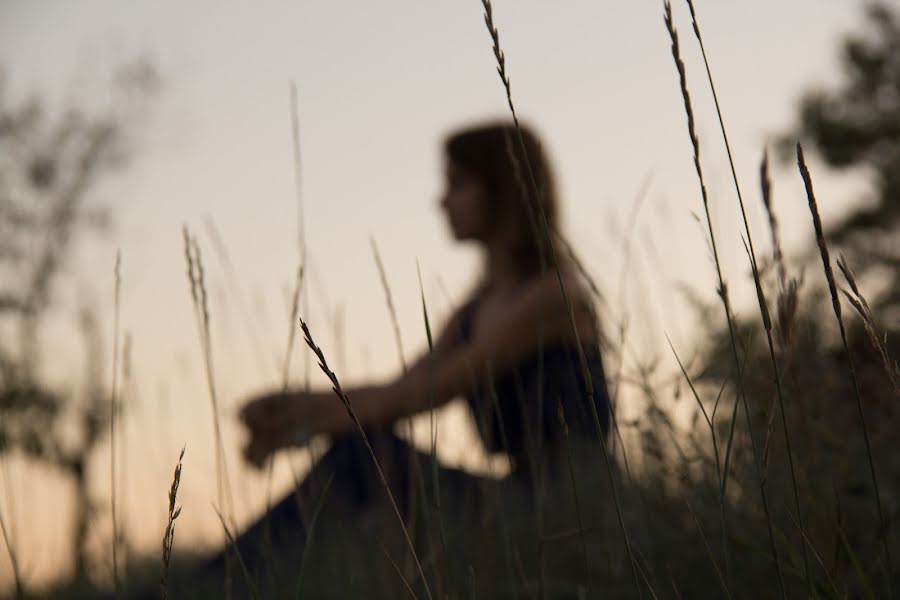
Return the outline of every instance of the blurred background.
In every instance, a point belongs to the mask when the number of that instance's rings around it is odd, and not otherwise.
[[[24,582],[33,590],[75,577],[110,578],[108,413],[112,368],[116,252],[121,251],[120,415],[116,434],[122,545],[131,553],[156,554],[165,525],[167,494],[178,453],[186,445],[176,546],[201,551],[221,544],[222,534],[211,504],[215,499],[212,411],[186,274],[181,228],[185,225],[198,237],[209,292],[213,365],[239,525],[266,507],[266,478],[240,460],[242,433],[233,415],[249,394],[280,386],[302,227],[309,250],[303,315],[344,384],[391,377],[401,368],[370,239],[377,244],[392,292],[408,362],[426,348],[416,268],[419,263],[431,320],[439,324],[476,283],[481,264],[473,248],[453,244],[438,204],[443,184],[442,139],[459,126],[509,116],[479,2],[359,2],[32,2],[8,0],[0,4],[0,349],[4,402],[0,407],[0,507]],[[714,301],[716,288],[681,97],[659,2],[547,2],[496,0],[494,7],[518,113],[541,134],[557,167],[565,232],[608,300],[601,317],[609,333],[627,325],[629,349],[620,371],[652,363],[661,382],[678,370],[665,336],[689,359],[709,331],[696,305]],[[839,90],[847,79],[846,35],[878,38],[864,2],[774,1],[746,3],[695,1],[759,252],[772,253],[757,181],[763,148],[772,152],[774,197],[786,254],[809,264],[813,232],[801,181],[791,161],[780,160],[783,138],[811,137],[810,90]],[[742,226],[722,140],[686,6],[675,4],[718,240],[736,313],[752,319],[757,308],[740,234]],[[826,227],[837,228],[862,209],[879,208],[885,184],[871,158],[895,152],[885,144],[859,159],[818,150],[808,152]],[[438,451],[443,461],[483,470],[489,466],[461,403],[440,410]],[[309,465],[308,452],[298,450],[276,464],[274,491],[281,494]],[[300,340],[291,365],[291,381],[324,383]],[[300,149],[299,202],[292,137],[290,84],[296,85]],[[620,398],[619,415],[640,418],[626,383]],[[0,586],[12,590],[12,569],[5,550],[0,561]],[[891,287],[883,270],[871,289]],[[897,90],[880,105],[898,108]]]

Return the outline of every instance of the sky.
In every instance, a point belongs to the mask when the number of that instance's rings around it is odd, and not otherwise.
[[[344,383],[389,378],[400,366],[369,239],[379,247],[397,309],[408,361],[425,348],[416,263],[433,320],[439,322],[463,299],[480,272],[477,251],[453,244],[438,206],[442,183],[441,139],[459,126],[509,116],[478,0],[464,1],[160,2],[88,0],[79,3],[8,0],[0,4],[0,63],[6,68],[8,99],[40,93],[58,107],[66,98],[98,111],[108,104],[108,76],[120,61],[145,56],[157,66],[163,87],[134,126],[135,150],[130,163],[94,188],[92,201],[112,208],[111,231],[78,245],[59,293],[59,309],[43,333],[56,358],[47,376],[69,385],[84,360],[74,330],[76,304],[87,301],[111,316],[115,252],[123,252],[121,323],[133,340],[134,377],[126,394],[129,410],[121,426],[125,527],[139,550],[156,551],[165,523],[166,495],[178,450],[187,444],[177,544],[201,549],[221,542],[210,501],[214,500],[212,415],[185,274],[181,230],[185,224],[197,234],[208,273],[216,386],[222,400],[227,456],[236,486],[237,522],[246,523],[265,504],[265,479],[240,465],[241,434],[232,414],[250,394],[278,386],[289,328],[290,291],[298,262],[298,205],[292,147],[289,84],[298,87],[303,223],[310,256],[306,320]],[[494,11],[518,113],[540,133],[556,167],[567,234],[619,313],[600,316],[611,325],[628,313],[635,347],[642,355],[665,354],[664,332],[688,354],[697,341],[697,326],[677,290],[683,284],[712,299],[715,283],[702,229],[693,216],[702,210],[681,99],[659,2],[644,0],[565,1],[495,0]],[[809,87],[839,82],[838,38],[861,24],[862,2],[831,0],[695,0],[754,233],[766,241],[756,179],[762,148],[792,124],[797,101]],[[69,521],[66,481],[46,469],[15,459],[7,462],[0,507],[14,521],[15,539],[28,581],[44,582],[69,570],[65,531]],[[715,225],[736,307],[754,310],[731,177],[685,3],[674,5],[694,105]],[[802,250],[813,234],[799,177],[789,164],[775,170],[775,201],[789,253]],[[825,221],[835,221],[869,190],[860,173],[830,173],[812,156],[812,168]],[[441,458],[475,468],[484,466],[460,405],[452,405],[441,420]],[[108,444],[95,457],[97,500],[108,498]],[[285,490],[291,478],[287,460],[277,466],[276,491]],[[291,374],[301,382],[309,356],[298,349]],[[231,267],[217,251],[211,228],[219,232]],[[101,548],[109,532],[101,522],[92,541]],[[630,258],[625,260],[623,231],[633,229]],[[0,582],[10,582],[9,562],[0,558]],[[309,456],[296,452],[292,464],[301,470]]]

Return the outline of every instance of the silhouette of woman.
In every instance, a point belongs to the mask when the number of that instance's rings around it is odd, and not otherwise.
[[[494,123],[458,131],[445,140],[446,170],[445,189],[440,203],[455,240],[476,242],[484,252],[484,271],[480,284],[444,326],[430,354],[423,355],[406,373],[386,384],[345,389],[375,451],[402,513],[408,510],[417,487],[415,477],[429,470],[431,457],[420,454],[391,432],[391,426],[400,419],[463,396],[470,407],[487,451],[507,453],[511,464],[510,481],[532,482],[544,455],[553,455],[563,436],[559,415],[562,410],[571,438],[597,439],[597,426],[605,435],[611,415],[599,348],[599,329],[587,287],[562,246],[558,224],[558,206],[552,171],[535,134],[523,127],[524,156],[516,130],[510,123]],[[341,402],[329,391],[270,393],[248,401],[239,414],[250,435],[244,457],[259,467],[278,450],[295,444],[299,435],[329,434],[334,442],[301,485],[240,536],[236,544],[247,564],[261,560],[263,543],[274,551],[303,539],[306,529],[302,505],[313,506],[329,480],[328,502],[344,503],[350,513],[386,496],[359,435]],[[442,492],[464,503],[478,502],[481,477],[441,466],[438,472]],[[590,375],[590,392],[585,383],[576,340],[581,342]],[[529,164],[540,196],[536,201],[527,168]],[[557,250],[559,274],[551,258],[551,242]],[[221,568],[221,555],[209,567]]]

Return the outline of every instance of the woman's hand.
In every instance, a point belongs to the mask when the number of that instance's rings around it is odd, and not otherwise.
[[[300,394],[291,392],[277,392],[259,396],[248,401],[240,411],[239,417],[250,433],[250,439],[244,449],[244,458],[259,469],[263,466],[271,454],[283,448],[305,444],[314,434],[320,432],[329,413],[337,402],[335,398],[323,393]]]
[[[239,417],[249,431],[250,439],[244,450],[245,459],[252,464],[261,468],[272,453],[283,448],[303,445],[316,434],[341,434],[351,431],[354,425],[343,404],[333,391],[309,392],[278,392],[261,395],[248,401],[240,411]],[[402,407],[398,407],[398,398],[402,398],[395,386],[368,386],[350,389],[347,394],[362,427],[386,425],[403,414]]]

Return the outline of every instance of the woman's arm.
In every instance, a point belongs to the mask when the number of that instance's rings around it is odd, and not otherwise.
[[[389,421],[442,404],[459,395],[469,392],[480,383],[504,374],[512,368],[537,352],[540,347],[564,341],[575,342],[575,336],[565,297],[571,305],[579,340],[587,341],[595,335],[595,325],[586,290],[578,280],[570,276],[563,276],[566,296],[562,293],[557,274],[552,271],[532,282],[499,313],[484,323],[469,342],[458,344],[440,355],[435,354],[428,367],[412,371],[392,384],[383,397],[384,405],[374,412],[379,419]]]
[[[246,403],[241,409],[239,417],[251,432],[251,438],[244,452],[246,459],[259,467],[271,453],[283,447],[302,444],[313,435],[319,433],[338,435],[352,430],[354,425],[344,405],[331,389],[307,393],[294,390],[261,395]],[[345,388],[345,393],[357,417],[365,427],[391,423],[403,392],[398,383],[405,378],[417,379],[423,377],[431,364],[438,363],[461,342],[460,311],[456,311],[437,337],[432,351],[424,354],[396,381],[386,384]]]
[[[470,341],[463,344],[459,338],[459,314],[455,315],[445,328],[432,354],[426,354],[406,373],[391,383],[345,389],[345,394],[363,427],[387,425],[405,416],[442,405],[457,395],[467,393],[489,377],[501,375],[536,352],[540,346],[574,339],[570,316],[555,271],[531,283],[496,316],[484,324]],[[246,405],[240,415],[255,437],[263,449],[275,445],[268,452],[294,442],[299,434],[308,436],[315,433],[342,434],[353,430],[354,425],[343,404],[332,391],[307,394],[294,392],[263,397]],[[580,339],[587,340],[594,332],[593,316],[585,301],[587,293],[575,279],[564,277],[564,283]]]

